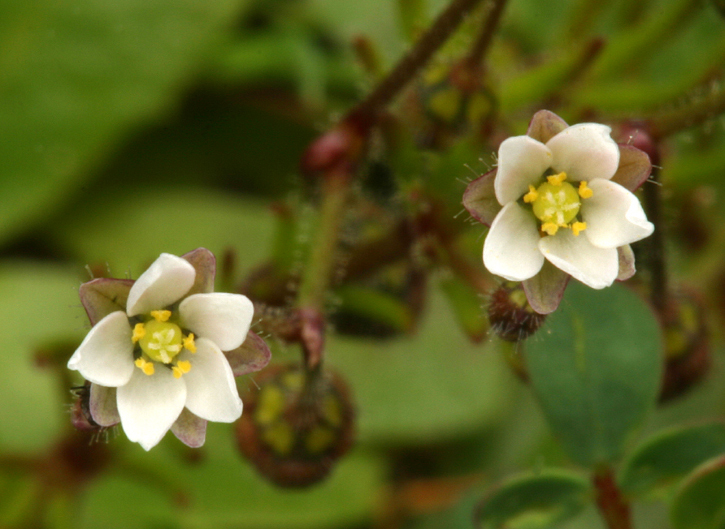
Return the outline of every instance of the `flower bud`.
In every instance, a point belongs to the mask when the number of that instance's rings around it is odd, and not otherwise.
[[[256,467],[259,472],[271,481],[281,487],[306,487],[323,479],[329,473],[334,463],[351,447],[353,436],[353,421],[354,413],[347,387],[340,376],[327,370],[305,371],[299,365],[277,365],[264,371],[256,381],[260,390],[251,392],[245,399],[245,412],[236,424],[236,435],[240,450]]]
[[[524,291],[520,283],[507,282],[499,286],[492,294],[488,308],[488,316],[493,332],[502,339],[511,342],[516,342],[526,339],[538,330],[547,316],[537,313],[529,304]]]

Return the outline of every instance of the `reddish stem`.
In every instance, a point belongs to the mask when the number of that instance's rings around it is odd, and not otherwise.
[[[629,504],[622,495],[616,483],[612,470],[609,468],[604,468],[595,474],[593,481],[596,491],[596,501],[601,515],[609,529],[632,529],[631,515]]]

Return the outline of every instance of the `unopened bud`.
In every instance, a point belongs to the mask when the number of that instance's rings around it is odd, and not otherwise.
[[[516,342],[526,339],[537,331],[544,322],[546,315],[537,313],[529,304],[522,286],[516,283],[504,283],[493,292],[488,308],[488,316],[493,332],[502,339],[507,341]]]

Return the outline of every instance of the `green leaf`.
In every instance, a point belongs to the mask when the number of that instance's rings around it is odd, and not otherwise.
[[[693,472],[677,493],[671,506],[671,521],[674,529],[725,529],[725,455],[705,463]]]
[[[69,388],[61,386],[65,380],[56,378],[52,366],[40,367],[33,360],[34,349],[54,341],[77,339],[79,345],[85,329],[89,327],[78,297],[79,276],[64,268],[29,262],[5,262],[0,264],[0,289],[4,302],[0,304],[0,319],[3,323],[3,367],[0,371],[0,399],[7,404],[0,418],[0,450],[23,453],[32,453],[46,446],[69,417],[63,405],[70,400]]]
[[[714,422],[695,426],[678,427],[656,434],[641,444],[626,461],[622,469],[618,480],[621,488],[628,494],[646,494],[657,488],[671,484],[676,480],[683,477],[699,465],[709,459],[725,452],[725,422]]]
[[[486,497],[481,503],[475,517],[477,529],[526,529],[549,528],[574,516],[589,502],[592,494],[590,483],[580,475],[562,470],[549,469],[535,474],[528,473],[514,478],[506,482]]]
[[[134,125],[158,115],[174,104],[184,86],[206,60],[212,46],[224,37],[225,29],[246,1],[161,0],[150,2],[143,0],[78,0],[71,3],[46,0],[0,2],[0,129],[4,134],[0,146],[0,195],[4,199],[0,212],[0,238],[6,238],[25,228],[80,187],[92,166],[105,156]]]
[[[559,309],[549,317],[534,339],[526,343],[526,361],[533,388],[555,433],[573,459],[582,464],[590,466],[616,460],[628,438],[654,407],[659,391],[662,369],[660,329],[652,312],[639,297],[619,284],[600,291],[594,291],[577,282],[571,282]]]

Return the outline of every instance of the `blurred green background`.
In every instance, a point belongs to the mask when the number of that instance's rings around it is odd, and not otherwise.
[[[0,527],[147,528],[471,528],[473,506],[484,490],[511,472],[568,462],[527,388],[508,370],[505,351],[493,337],[471,344],[439,290],[432,287],[417,332],[380,340],[334,335],[328,341],[328,363],[348,378],[358,413],[357,443],[324,484],[302,491],[280,491],[258,476],[236,450],[229,425],[210,424],[206,446],[193,455],[170,435],[149,454],[120,435],[87,447],[89,459],[103,462],[73,474],[59,463],[68,431],[70,395],[62,367],[41,353],[59,343],[77,343],[89,329],[76,290],[89,277],[86,265],[116,277],[137,277],[160,252],[179,254],[204,246],[220,257],[232,249],[238,264],[228,282],[236,284],[272,252],[275,219],[268,205],[298,195],[302,186],[296,166],[308,143],[370,90],[375,81],[358,64],[350,43],[363,35],[373,44],[386,70],[403,54],[415,34],[446,4],[441,0],[367,0],[115,0],[5,0],[0,3],[0,320],[4,335],[0,361]],[[510,0],[490,54],[488,82],[499,100],[501,127],[520,135],[534,110],[550,107],[568,119],[593,112],[605,122],[654,117],[718,96],[725,65],[725,21],[715,2],[663,0],[609,2]],[[720,416],[725,410],[722,334],[725,289],[724,252],[725,135],[722,118],[715,113],[701,124],[666,139],[662,162],[670,264],[677,282],[703,291],[712,332],[713,364],[706,379],[686,395],[658,409],[644,428],[649,432],[688,420]],[[429,170],[431,190],[460,199],[468,173],[462,164],[492,159],[495,144],[475,152],[407,153],[395,178],[412,182],[435,155],[439,170]],[[608,43],[595,65],[577,83],[567,79],[567,65],[595,35]],[[635,507],[637,528],[667,528],[667,508],[652,501]],[[469,23],[434,61],[444,65],[469,43],[475,28]],[[592,506],[566,528],[603,527]],[[482,228],[465,226],[472,258],[479,259]],[[273,342],[274,361],[297,361],[300,352]],[[255,391],[251,376],[239,386]]]

